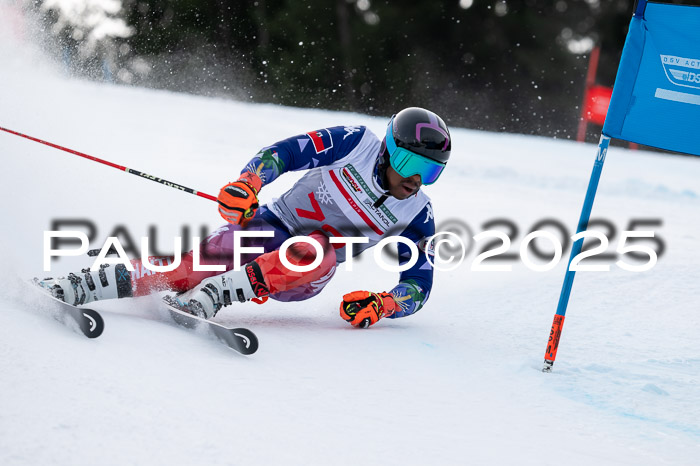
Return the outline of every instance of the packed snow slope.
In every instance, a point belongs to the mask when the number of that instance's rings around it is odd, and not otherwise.
[[[341,269],[322,294],[306,302],[233,305],[215,318],[225,324],[249,327],[260,337],[260,351],[249,358],[238,355],[219,343],[163,322],[154,297],[97,303],[107,325],[103,336],[91,341],[53,320],[51,306],[21,283],[25,278],[70,272],[92,264],[88,257],[54,260],[50,274],[42,271],[42,237],[55,220],[90,220],[97,228],[92,247],[98,247],[120,226],[136,241],[148,234],[166,251],[187,225],[192,235],[221,225],[215,203],[1,132],[0,215],[2,219],[0,284],[0,465],[152,464],[374,464],[395,465],[418,464],[696,464],[700,455],[700,159],[615,148],[610,149],[592,216],[611,222],[616,233],[607,250],[612,253],[633,218],[661,221],[651,228],[666,246],[656,265],[646,273],[625,272],[608,259],[612,271],[577,274],[554,373],[539,372],[568,254],[549,272],[534,272],[517,259],[494,263],[513,266],[510,272],[472,272],[471,267],[485,240],[472,247],[463,265],[452,271],[437,271],[430,302],[413,317],[382,321],[368,330],[353,329],[337,315],[342,294],[359,289],[380,291],[392,288],[398,277],[377,267],[371,254],[362,255],[352,272]],[[6,37],[0,52],[0,125],[215,195],[261,147],[289,136],[332,125],[364,125],[381,135],[388,118],[244,103],[78,81],[37,60],[31,50],[19,52]],[[424,189],[433,199],[438,230],[448,220],[465,222],[475,236],[493,219],[508,219],[519,228],[509,252],[517,253],[523,237],[540,219],[557,219],[573,234],[596,152],[594,145],[452,128],[453,155],[440,182]],[[265,203],[290,187],[300,174],[286,174],[260,193]]]

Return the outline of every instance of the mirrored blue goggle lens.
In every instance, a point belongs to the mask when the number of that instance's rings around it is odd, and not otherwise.
[[[422,184],[427,185],[433,184],[439,177],[445,165],[416,154],[404,148],[398,147],[394,140],[392,131],[393,125],[393,117],[387,128],[385,140],[387,150],[390,155],[390,163],[393,169],[403,178],[407,178],[416,174],[421,175]]]
[[[427,185],[433,184],[439,177],[444,168],[444,165],[413,153],[403,148],[397,147],[390,156],[390,162],[392,167],[398,174],[404,178],[408,178],[417,174],[421,176],[422,184]]]

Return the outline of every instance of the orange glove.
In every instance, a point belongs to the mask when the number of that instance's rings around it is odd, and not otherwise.
[[[262,186],[262,181],[256,174],[249,172],[244,172],[237,181],[228,184],[222,188],[217,199],[219,204],[219,212],[226,221],[232,224],[239,224],[244,227],[252,217],[253,218],[259,205],[257,195]]]
[[[343,301],[340,306],[340,316],[354,326],[362,328],[366,328],[374,324],[380,319],[391,315],[395,312],[396,306],[393,296],[389,293],[374,293],[366,291],[357,291],[343,295]]]

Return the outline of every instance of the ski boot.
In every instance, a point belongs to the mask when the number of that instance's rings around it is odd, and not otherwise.
[[[100,300],[132,297],[131,275],[123,264],[118,264],[114,267],[103,266],[97,271],[90,271],[90,269],[84,269],[78,274],[70,273],[67,277],[34,279],[35,284],[49,292],[56,298],[75,306],[81,305]]]
[[[269,294],[269,290],[259,267],[257,263],[253,261],[237,271],[232,270],[210,278],[205,279],[192,289],[175,297],[174,301],[177,307],[196,316],[208,319],[213,318],[221,308],[230,305],[233,301],[244,302],[251,300],[260,303],[264,302]]]

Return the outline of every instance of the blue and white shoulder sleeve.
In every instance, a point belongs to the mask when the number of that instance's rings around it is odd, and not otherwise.
[[[285,139],[262,149],[246,166],[242,172],[251,172],[257,174],[262,180],[263,186],[273,181],[283,173],[329,165],[346,156],[357,146],[364,135],[366,128],[362,126],[338,126],[318,130]]]

